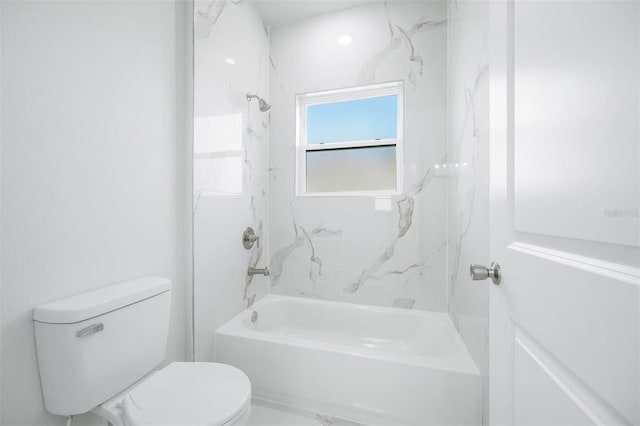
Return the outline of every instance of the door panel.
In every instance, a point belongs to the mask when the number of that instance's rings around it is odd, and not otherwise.
[[[558,371],[562,371],[562,367],[549,368],[549,362],[541,361],[541,351],[536,351],[516,337],[514,368],[518,373],[515,378],[514,391],[515,417],[522,420],[522,424],[538,425],[542,424],[557,425],[580,425],[595,424],[594,420],[588,415],[580,401],[566,386],[567,379],[562,380],[558,378]]]
[[[515,227],[519,231],[638,246],[637,213],[639,183],[638,158],[638,96],[638,2],[568,2],[515,2],[514,8],[514,127],[516,144],[515,155]]]
[[[491,3],[491,257],[502,265],[503,279],[501,286],[492,286],[490,321],[490,417],[493,424],[640,424],[640,336],[639,188],[640,2],[592,1],[550,2],[538,1],[496,1]]]

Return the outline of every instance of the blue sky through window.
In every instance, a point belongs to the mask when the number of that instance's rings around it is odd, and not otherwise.
[[[397,95],[386,96],[329,103],[309,105],[307,109],[307,144],[314,144],[385,139],[395,139],[397,135]]]

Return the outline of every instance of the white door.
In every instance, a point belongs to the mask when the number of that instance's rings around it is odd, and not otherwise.
[[[585,424],[640,424],[640,328],[639,195],[640,1],[530,1],[496,0],[491,2],[490,136],[491,152],[491,257],[502,266],[502,284],[491,285],[490,334],[490,424],[580,425]]]

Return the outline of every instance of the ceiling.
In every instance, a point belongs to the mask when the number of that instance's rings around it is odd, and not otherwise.
[[[255,7],[266,23],[273,27],[281,26],[297,22],[312,17],[326,14],[362,5],[368,3],[372,0],[273,0],[251,0]]]

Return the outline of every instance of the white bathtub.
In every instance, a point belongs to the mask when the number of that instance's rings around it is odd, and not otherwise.
[[[366,424],[460,425],[481,423],[481,389],[479,372],[449,318],[446,314],[322,301],[284,296],[268,296],[215,331],[215,360],[237,366],[250,377],[254,397],[301,408]],[[258,313],[255,323],[250,320],[254,311]]]

